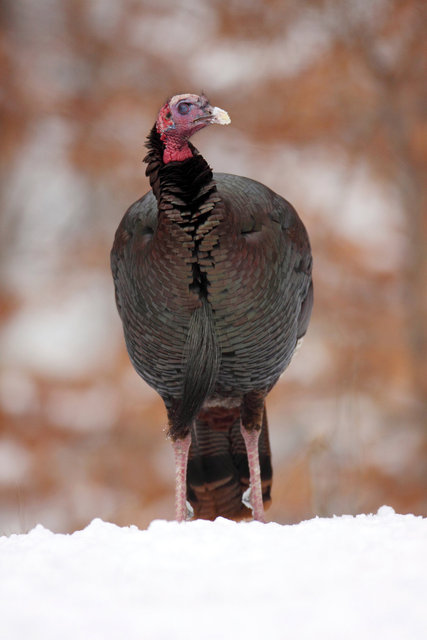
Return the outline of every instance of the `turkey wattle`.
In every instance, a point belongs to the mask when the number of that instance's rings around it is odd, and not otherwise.
[[[264,185],[245,177],[213,172],[189,140],[194,133],[210,124],[229,124],[227,112],[211,106],[204,95],[183,94],[173,97],[163,106],[148,137],[145,162],[152,189],[128,209],[117,230],[111,256],[117,306],[122,320],[129,357],[139,375],[161,395],[166,407],[176,466],[176,518],[185,519],[187,498],[197,517],[213,519],[218,516],[241,519],[252,515],[257,520],[264,521],[264,508],[270,501],[272,473],[265,398],[290,362],[299,340],[306,334],[312,306],[311,253],[307,232],[291,204]]]

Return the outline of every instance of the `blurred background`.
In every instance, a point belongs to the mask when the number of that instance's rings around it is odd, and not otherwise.
[[[132,370],[126,353],[109,270],[109,252],[115,230],[126,208],[148,190],[143,164],[144,141],[160,106],[174,93],[205,91],[212,103],[230,112],[232,126],[203,131],[193,141],[215,170],[245,175],[265,183],[293,203],[309,230],[314,255],[315,307],[311,325],[302,349],[268,400],[275,477],[269,518],[287,524],[317,515],[370,512],[386,502],[399,511],[427,515],[427,339],[426,335],[427,237],[425,176],[427,160],[426,6],[415,0],[174,0],[19,0],[2,0],[0,59],[1,87],[0,308],[0,535],[26,531],[39,522],[57,532],[71,532],[98,516],[122,525],[146,526],[154,518],[173,518],[174,471],[172,449],[165,437],[166,418],[161,400]]]

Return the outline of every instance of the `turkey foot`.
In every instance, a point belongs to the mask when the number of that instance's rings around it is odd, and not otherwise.
[[[172,441],[173,451],[174,449],[176,477],[175,507],[176,511],[176,520],[179,522],[185,521],[187,516],[186,489],[186,480],[188,456],[189,450],[191,443],[191,434],[189,433],[183,438],[178,438]]]
[[[264,510],[262,494],[261,477],[259,459],[258,444],[260,433],[260,429],[255,428],[251,430],[247,429],[241,424],[241,431],[245,444],[247,453],[250,479],[250,502],[253,513],[254,520],[265,522]]]

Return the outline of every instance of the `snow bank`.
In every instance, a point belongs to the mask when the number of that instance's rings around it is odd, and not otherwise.
[[[376,515],[343,516],[330,519],[315,519],[292,526],[251,522],[238,524],[222,519],[184,523],[154,521],[145,532],[133,526],[122,528],[95,519],[85,530],[69,535],[54,534],[39,525],[27,534],[0,538],[0,636],[8,640],[41,639],[117,640],[226,639],[355,639],[420,640],[427,637],[427,519],[410,515],[397,515],[390,507],[382,507]]]

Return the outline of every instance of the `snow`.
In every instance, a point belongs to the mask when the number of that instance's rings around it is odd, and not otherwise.
[[[425,604],[427,592],[427,519],[410,515],[398,515],[389,507],[382,507],[377,514],[315,519],[291,526],[268,523],[236,523],[220,518],[214,522],[198,521],[183,523],[155,521],[143,532],[134,526],[121,528],[97,519],[84,529],[69,535],[55,534],[39,525],[27,534],[0,538],[0,605],[1,637],[16,640],[30,637],[34,640],[89,638],[93,640],[126,639],[226,639],[230,638],[307,639],[424,639],[427,635]]]

